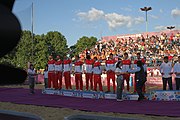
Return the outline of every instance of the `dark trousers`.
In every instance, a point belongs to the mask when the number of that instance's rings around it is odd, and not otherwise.
[[[172,90],[173,90],[172,83],[172,77],[168,77],[170,78],[162,78],[163,82],[163,90],[166,90],[167,83],[168,83],[169,89]]]
[[[140,100],[144,99],[144,95],[142,91],[142,89],[146,81],[143,81],[137,80],[136,85],[136,90],[139,96],[138,100]]]
[[[48,78],[44,78],[44,85],[45,83],[44,87],[47,88],[48,88]]]
[[[30,93],[34,93],[35,80],[34,78],[29,78],[29,83]]]
[[[175,78],[176,84],[176,90],[179,90],[180,86],[180,78]]]
[[[122,99],[122,93],[124,84],[124,80],[120,77],[117,77],[117,81],[116,79],[117,83],[117,99]]]

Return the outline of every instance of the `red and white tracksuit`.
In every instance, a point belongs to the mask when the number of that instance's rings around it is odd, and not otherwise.
[[[86,90],[88,90],[89,88],[89,80],[90,82],[90,88],[92,91],[93,89],[93,79],[92,78],[93,74],[92,73],[94,60],[92,59],[88,60],[87,58],[85,61],[85,70],[86,84]]]
[[[144,68],[145,73],[147,69],[145,63],[146,65],[146,61],[142,58],[143,59],[138,59],[134,61],[134,65],[136,68],[137,64],[137,61],[140,60],[141,60],[141,63],[142,61]],[[134,88],[134,92],[138,92],[136,90],[136,81],[137,83],[136,79],[137,81],[136,76],[135,74],[135,78],[133,84]],[[142,92],[146,93],[145,92],[145,83],[142,89]]]
[[[97,91],[97,84],[99,84],[99,90],[102,91],[103,91],[102,85],[101,78],[102,71],[101,64],[99,61],[95,61],[94,65],[93,66],[93,70],[94,84],[94,90]]]
[[[113,85],[113,90],[115,91],[116,90],[115,79],[115,74],[116,64],[115,66],[116,62],[114,59],[108,59],[110,60],[106,60],[106,64],[107,78],[107,88],[109,92],[110,90],[110,79],[112,79]]]
[[[75,78],[76,90],[79,90],[79,86],[80,86],[80,90],[83,90],[83,83],[82,78],[83,66],[83,62],[79,60],[78,60],[74,63],[75,67],[75,72],[74,70],[75,74]]]
[[[71,73],[72,67],[71,60],[69,59],[67,59],[63,61],[63,67],[64,77],[66,89],[72,89],[71,80]]]
[[[53,84],[53,88],[55,88],[55,60],[49,60],[48,63],[48,88],[51,88],[51,84]]]
[[[130,69],[131,65],[131,60],[127,59],[123,59],[125,60],[122,60],[122,70],[126,72]],[[123,77],[125,81],[126,79],[127,87],[127,91],[131,90],[130,89],[129,84],[130,74],[124,74]]]
[[[59,60],[55,62],[55,89],[61,89],[62,87],[62,76],[63,66],[62,65],[63,61],[61,60]]]

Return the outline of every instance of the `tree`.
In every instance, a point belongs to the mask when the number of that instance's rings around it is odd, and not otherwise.
[[[35,46],[36,50],[35,48],[35,57],[34,59],[35,63],[35,67],[36,69],[45,68],[46,63],[47,65],[48,53],[48,46],[46,42],[45,35],[43,34],[41,35],[37,35],[33,38],[35,38],[35,44],[36,42]]]
[[[67,42],[66,38],[60,33],[56,31],[54,32],[51,31],[49,32],[45,35],[44,34],[40,35],[34,35],[34,39],[32,39],[32,35],[31,31],[25,31],[27,30],[23,31],[22,30],[22,35],[20,40],[19,43],[16,48],[8,54],[1,58],[0,59],[0,63],[3,64],[13,65],[13,66],[22,68],[26,69],[27,68],[27,64],[28,62],[32,62],[35,66],[36,69],[43,68],[44,68],[47,63],[48,57],[49,55],[53,53],[54,56],[58,54],[62,56],[63,56],[67,53],[68,49]]]
[[[33,57],[32,59],[32,50],[33,50],[32,46],[33,42],[32,39],[32,35],[30,31],[23,31],[22,34],[22,36],[18,45],[16,48],[17,49],[16,53],[15,64],[17,67],[26,68],[27,68],[27,65],[28,61],[32,61]]]
[[[49,55],[53,55],[55,57],[56,55],[60,55],[62,57],[67,54],[70,54],[71,57],[75,55],[75,54],[79,54],[81,52],[86,49],[89,49],[96,44],[97,38],[93,37],[88,38],[88,37],[83,36],[83,37],[79,39],[75,45],[68,48],[66,38],[60,32],[56,31],[52,31],[48,32],[45,36],[44,34],[40,35],[33,35],[34,36],[32,40],[32,34],[31,31],[24,30],[26,31],[22,31],[22,35],[18,45],[8,54],[1,58],[0,59],[0,63],[3,64],[12,65],[16,67],[21,67],[19,68],[27,69],[27,64],[28,62],[32,62],[35,66],[36,69],[44,68],[47,63],[48,57]]]
[[[51,30],[50,33],[49,31],[45,37],[47,43],[49,48],[49,54],[51,54],[55,57],[56,55],[60,55],[62,58],[68,51],[67,41],[66,39],[62,34],[56,31],[52,32]]]
[[[96,44],[97,40],[97,38],[95,37],[91,37],[89,38],[85,36],[84,36],[78,40],[75,46],[75,54],[78,54],[86,49],[90,49],[91,48]]]

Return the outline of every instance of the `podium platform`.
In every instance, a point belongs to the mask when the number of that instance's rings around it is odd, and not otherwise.
[[[48,89],[44,89],[43,91],[42,89],[42,94],[46,94],[57,95],[73,97],[87,98],[96,99],[116,99],[116,94],[110,93],[99,92],[93,91],[85,91],[69,90],[60,90]],[[154,90],[156,91],[151,91],[150,94],[144,94],[146,99],[146,100],[161,101],[180,101],[180,89],[179,91],[175,90],[169,91],[170,90],[166,91],[160,90]],[[136,94],[129,94],[123,93],[123,99],[126,100],[138,100],[138,95]]]
[[[59,95],[63,96],[76,97],[84,98],[99,99],[116,99],[116,94],[110,93],[99,92],[93,91],[85,91],[69,90],[59,90],[49,89],[46,89],[42,90],[43,95],[44,94]],[[126,100],[136,100],[138,99],[138,95],[136,94],[127,94],[123,93],[123,99]],[[146,99],[148,100],[149,99],[149,95],[151,94],[145,94]]]

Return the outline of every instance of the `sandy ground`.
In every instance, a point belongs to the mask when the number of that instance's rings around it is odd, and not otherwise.
[[[27,105],[23,105],[6,102],[0,102],[0,109],[3,110],[10,110],[20,112],[24,112],[39,116],[45,120],[64,120],[64,116],[65,117],[72,115],[83,114],[99,115],[108,116],[124,118],[136,118],[142,120],[180,120],[180,118],[173,117],[161,116],[152,116],[148,115],[134,114],[129,114],[111,113],[94,112],[82,111],[65,108],[59,108],[47,107],[41,106]],[[10,88],[21,87],[28,88],[28,86],[26,85],[12,85],[10,86],[2,86],[5,87],[12,87]],[[43,85],[39,84],[35,86],[37,87],[35,88],[42,89],[43,87]]]

